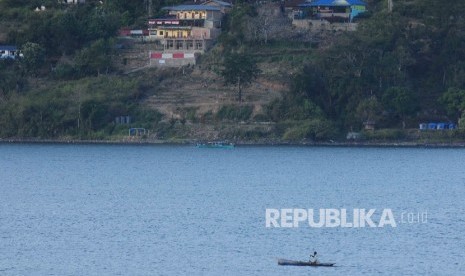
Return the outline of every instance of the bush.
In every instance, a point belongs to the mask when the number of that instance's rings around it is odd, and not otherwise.
[[[143,124],[141,127],[149,128],[154,125],[158,124],[162,119],[163,118],[163,114],[162,114],[156,110],[144,108],[143,109],[139,108],[134,111],[134,121],[139,124]]]
[[[265,114],[260,114],[262,113],[258,114],[257,114],[253,117],[254,121],[259,122],[269,122],[270,120],[270,118]]]
[[[265,131],[260,129],[252,129],[248,130],[240,129],[233,129],[235,130],[227,131],[221,133],[221,139],[232,140],[252,140],[256,141],[264,138],[268,136],[270,134]]]
[[[224,106],[218,111],[216,115],[216,119],[220,120],[224,120],[243,121],[247,120],[250,118],[253,111],[253,107],[251,106],[244,106],[226,105],[228,106]]]
[[[186,108],[184,118],[186,120],[194,123],[198,121],[198,119],[196,115],[197,109],[198,108]]]
[[[74,67],[70,64],[59,64],[54,70],[52,75],[55,79],[62,80],[71,80],[77,77],[77,73]]]
[[[132,79],[123,77],[111,77],[103,76],[98,78],[87,78],[65,82],[55,81],[53,87],[44,88],[40,87],[31,90],[26,94],[12,94],[6,102],[0,103],[0,107],[3,112],[0,113],[0,137],[39,137],[43,138],[74,137],[81,139],[102,139],[103,136],[124,134],[127,130],[127,124],[122,129],[114,124],[115,116],[132,116],[132,126],[153,129],[160,122],[163,116],[157,111],[143,106],[133,97],[134,91],[138,90],[137,82]]]
[[[387,141],[398,140],[406,138],[406,134],[405,131],[398,129],[379,129],[381,130],[369,131],[364,131],[363,133],[363,137],[367,140],[374,140]]]
[[[297,122],[286,130],[283,136],[283,140],[296,141],[306,139],[310,139],[315,141],[328,139],[333,138],[336,134],[336,130],[334,126],[330,121],[322,119],[313,119],[311,120],[299,121]]]

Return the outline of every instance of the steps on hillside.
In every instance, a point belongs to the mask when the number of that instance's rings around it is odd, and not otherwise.
[[[156,95],[151,96],[147,101],[152,105],[180,104],[197,104],[208,103],[215,104],[225,102],[229,102],[234,100],[234,96],[229,93],[222,92],[216,91],[197,91],[175,90],[166,90],[164,91],[158,91]]]
[[[237,99],[238,95],[236,87],[232,86],[225,86],[222,78],[216,74],[210,71],[202,71],[196,67],[190,68],[184,72],[182,71],[174,72],[174,75],[163,79],[151,96],[145,99],[145,103],[148,107],[156,109],[170,118],[182,117],[187,108],[195,108],[197,116],[210,112],[216,113],[223,105],[229,105],[238,104]],[[262,106],[281,96],[280,92],[284,90],[284,85],[277,80],[258,79],[250,86],[243,90],[244,105],[253,105],[255,110],[260,111]]]

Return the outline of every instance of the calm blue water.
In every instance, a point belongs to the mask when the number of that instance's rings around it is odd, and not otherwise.
[[[182,146],[25,145],[0,145],[0,275],[377,275],[465,275],[465,149],[405,149],[282,147],[239,147],[233,150],[200,149]],[[392,209],[397,221],[402,212],[428,212],[427,223],[398,224],[396,228],[313,228],[303,225],[298,228],[265,228],[265,208],[341,208]],[[317,250],[322,262],[335,262],[337,267],[325,268],[277,266],[277,257],[305,261],[312,250]]]

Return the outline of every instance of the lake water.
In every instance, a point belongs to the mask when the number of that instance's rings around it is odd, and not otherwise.
[[[465,149],[453,149],[274,147],[238,147],[234,150],[200,149],[189,146],[36,145],[20,145],[0,144],[0,275],[377,275],[465,275]],[[342,209],[391,209],[398,225],[373,228],[313,227],[303,223],[297,228],[265,228],[265,212],[266,208]],[[337,263],[333,268],[277,266],[277,259],[306,260],[315,249],[320,261]],[[419,223],[401,223],[402,212],[427,214],[427,220]]]

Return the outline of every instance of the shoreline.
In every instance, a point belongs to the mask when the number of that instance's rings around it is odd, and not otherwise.
[[[237,140],[239,141],[231,141],[237,146],[291,146],[314,147],[330,147],[367,148],[371,147],[380,148],[465,148],[465,142],[453,142],[449,143],[439,142],[422,142],[400,141],[348,141],[344,142],[338,141],[327,141],[323,142],[315,141],[303,141],[297,142],[272,140],[258,141]],[[11,139],[0,138],[0,144],[32,144],[83,145],[187,145],[185,146],[197,144],[200,140],[191,139],[165,140],[151,140],[147,139],[143,140],[87,140],[65,139],[29,139],[9,138]]]

